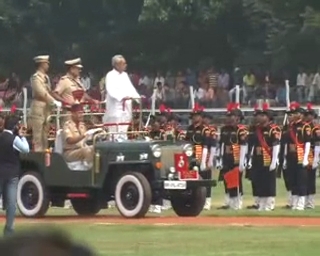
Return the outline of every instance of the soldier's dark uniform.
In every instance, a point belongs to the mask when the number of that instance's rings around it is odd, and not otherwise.
[[[259,198],[259,210],[274,210],[274,199],[276,195],[276,169],[277,165],[275,164],[273,170],[269,169],[272,163],[277,163],[280,149],[281,130],[279,126],[271,122],[264,126],[259,125],[255,127],[255,132],[252,138],[251,137],[251,142],[254,148],[252,160],[252,171],[251,176],[256,192],[256,194]],[[259,113],[264,115],[270,116],[272,112],[263,110]],[[273,151],[276,146],[278,148],[275,156]]]
[[[289,125],[289,127],[285,141],[284,141],[287,153],[286,157],[287,167],[290,173],[292,193],[292,209],[297,210],[304,210],[305,203],[305,199],[307,194],[308,182],[308,164],[304,163],[304,160],[306,152],[305,151],[311,143],[311,128],[309,124],[301,120],[300,120]],[[298,111],[303,111],[302,109],[298,108],[289,111],[288,114],[294,113]]]
[[[240,149],[241,145],[245,146],[247,144],[247,140],[248,132],[246,126],[241,124],[233,126],[226,125],[221,128],[220,142],[219,143],[220,147],[220,151],[223,152],[222,157],[222,165],[223,167],[219,175],[219,179],[222,180],[225,174],[230,171],[239,166],[240,160]],[[238,197],[243,195],[242,178],[242,172],[239,172],[239,188],[227,189],[226,182],[224,182],[225,186],[225,192],[230,196],[230,203],[233,200],[238,199]],[[233,208],[241,208],[241,202],[239,202],[239,205],[234,207],[230,205]]]
[[[256,127],[255,125],[250,125],[248,128],[248,143],[247,162],[246,177],[249,181],[250,180],[252,191],[252,195],[254,199],[254,204],[250,206],[246,207],[249,209],[258,209],[259,207],[259,200],[257,192],[257,186],[255,181],[252,177],[252,161],[254,146],[254,139],[255,135]]]
[[[203,160],[203,152],[204,148],[207,149],[207,155],[208,156],[210,152],[209,152],[212,141],[212,140],[210,136],[210,129],[204,125],[203,124],[201,119],[201,123],[193,124],[189,126],[186,132],[185,141],[187,141],[193,144],[194,150],[194,156],[200,164]],[[204,179],[211,179],[212,175],[211,174],[211,170],[207,168],[204,170],[200,170],[200,176]],[[211,207],[211,187],[207,187],[207,199],[206,204],[210,204]],[[191,116],[198,115],[202,115],[202,111],[195,110],[191,115]],[[207,162],[206,164],[206,168],[207,167]]]
[[[313,119],[317,117],[317,115],[315,111],[310,107],[312,106],[308,106],[308,108],[305,112],[305,116],[306,118],[311,117],[310,121],[306,120],[306,124],[310,125],[311,131],[311,149],[309,155],[309,165],[307,175],[307,194],[305,204],[305,208],[308,209],[313,209],[315,206],[316,183],[316,174],[317,168],[319,164],[320,142],[320,129],[319,125],[314,123]]]
[[[288,201],[286,206],[284,207],[290,209],[292,205],[292,180],[291,176],[290,171],[287,167],[288,166],[283,166],[284,162],[285,146],[286,148],[286,141],[288,141],[289,131],[289,125],[287,124],[285,124],[282,129],[281,143],[280,154],[280,159],[279,157],[280,162],[280,166],[282,170],[283,178],[286,190],[287,190],[288,194]]]

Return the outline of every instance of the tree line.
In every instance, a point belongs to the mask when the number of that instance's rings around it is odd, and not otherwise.
[[[48,53],[52,56],[51,61],[54,70],[60,70],[65,59],[77,55],[81,56],[87,69],[103,72],[109,67],[111,56],[120,52],[127,57],[130,68],[139,70],[170,69],[204,67],[212,64],[222,67],[231,68],[237,65],[247,67],[257,67],[274,70],[293,69],[299,66],[314,68],[319,65],[320,49],[320,0],[129,0],[23,0],[0,0],[0,73],[15,71],[21,74],[29,75],[33,68],[31,64],[32,57],[37,54]]]

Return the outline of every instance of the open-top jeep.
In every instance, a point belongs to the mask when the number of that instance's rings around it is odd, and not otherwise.
[[[112,134],[102,129],[97,131],[89,142],[94,146],[94,160],[92,166],[85,165],[81,162],[67,163],[63,156],[62,145],[63,141],[62,130],[56,131],[54,149],[43,152],[31,152],[21,156],[21,163],[22,173],[18,186],[17,205],[22,215],[26,217],[41,217],[45,215],[50,205],[62,208],[66,199],[70,199],[73,209],[80,215],[89,216],[97,214],[101,209],[108,207],[108,201],[115,200],[117,208],[121,215],[128,218],[136,218],[145,216],[151,204],[160,198],[169,199],[175,212],[179,216],[196,216],[200,214],[205,203],[206,193],[206,187],[213,186],[215,181],[201,179],[199,172],[199,165],[194,158],[192,145],[184,142],[160,141],[153,141],[142,138],[135,140],[127,140],[120,142],[110,140]],[[140,110],[140,120],[142,120],[142,115]]]

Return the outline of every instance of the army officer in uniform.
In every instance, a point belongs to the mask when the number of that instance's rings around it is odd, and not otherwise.
[[[33,146],[35,152],[40,152],[46,150],[48,146],[48,141],[47,137],[48,133],[48,126],[47,119],[50,114],[51,110],[53,106],[61,107],[61,103],[53,98],[51,94],[51,86],[49,78],[47,74],[49,67],[49,56],[45,55],[34,57],[36,65],[36,73],[33,74],[31,78],[32,96],[33,97],[30,109],[30,114],[29,125],[31,126],[33,133]]]
[[[67,162],[83,161],[85,165],[90,166],[93,161],[93,146],[86,145],[85,141],[87,137],[93,134],[95,130],[87,130],[84,123],[82,122],[83,118],[83,106],[80,104],[75,104],[70,107],[71,113],[71,119],[65,122],[63,128],[63,154]]]
[[[67,68],[67,73],[66,75],[61,77],[53,93],[53,96],[58,100],[62,102],[66,105],[70,107],[72,105],[76,103],[76,98],[75,100],[72,94],[73,91],[81,90],[86,91],[80,80],[80,75],[83,67],[80,57],[75,59],[65,61],[65,64]],[[86,93],[84,93],[84,97],[80,100],[83,101],[88,101],[94,104],[99,104],[99,101],[95,100],[94,100]]]

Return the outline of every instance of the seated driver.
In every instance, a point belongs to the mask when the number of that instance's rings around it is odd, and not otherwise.
[[[80,104],[75,104],[71,106],[71,120],[66,121],[63,127],[63,155],[66,161],[69,162],[83,161],[85,165],[91,166],[93,159],[93,155],[94,153],[93,146],[88,146],[85,142],[87,137],[93,134],[91,129],[88,132],[83,121],[83,106]]]

